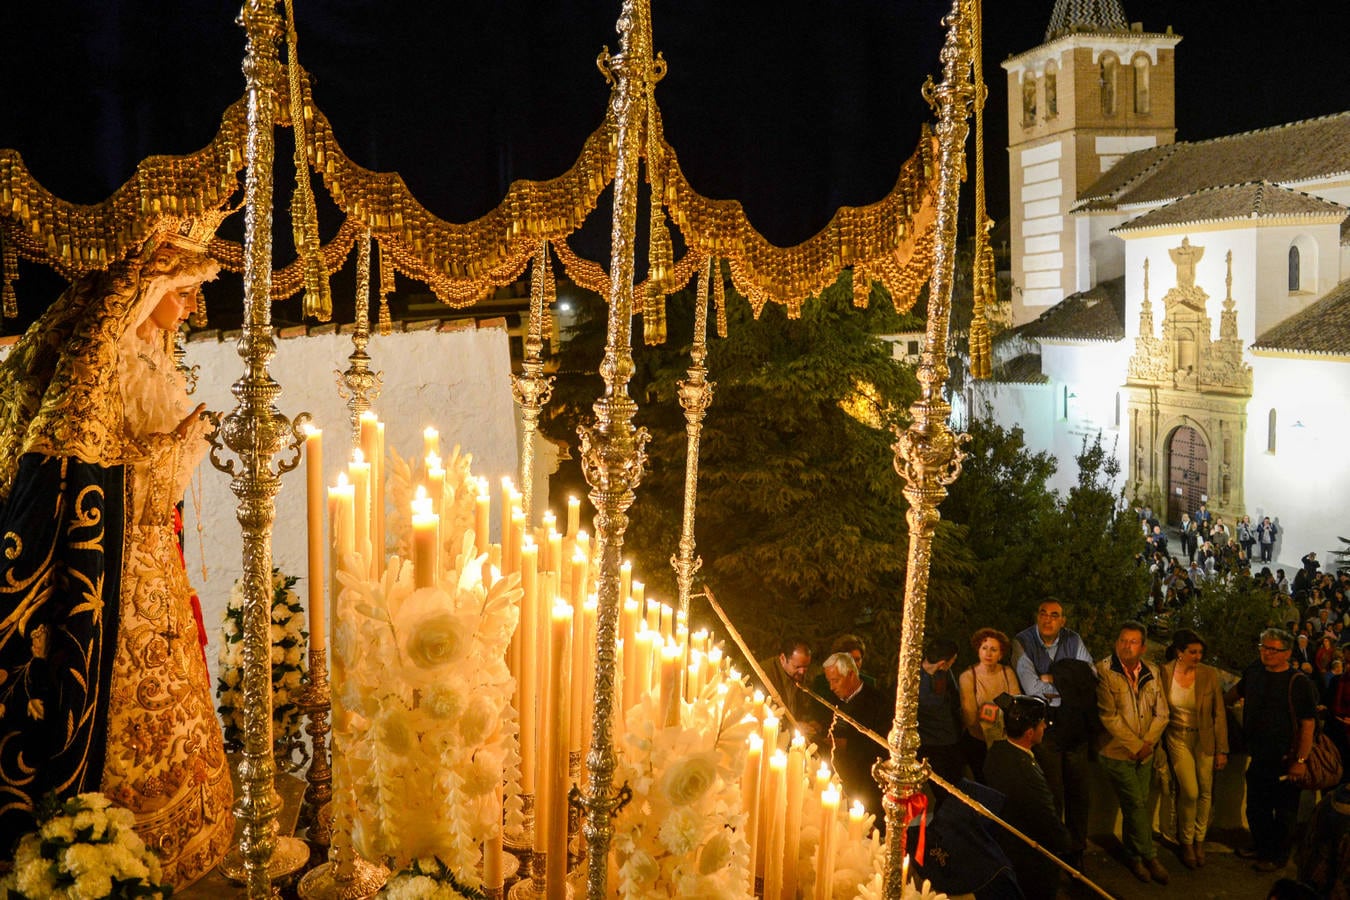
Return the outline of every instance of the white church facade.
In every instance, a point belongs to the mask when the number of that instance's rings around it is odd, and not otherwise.
[[[1203,501],[1230,526],[1241,515],[1270,516],[1282,528],[1276,559],[1286,563],[1313,549],[1324,559],[1350,529],[1342,517],[1342,501],[1350,491],[1350,248],[1350,112],[1199,142],[1174,143],[1173,56],[1180,37],[1127,22],[1118,0],[1058,1],[1043,45],[1008,59],[1013,328],[997,338],[995,379],[966,386],[963,406],[1022,428],[1032,449],[1051,451],[1061,462],[1054,486],[1065,490],[1075,479],[1073,459],[1084,438],[1099,434],[1120,460],[1124,493],[1172,523]]]

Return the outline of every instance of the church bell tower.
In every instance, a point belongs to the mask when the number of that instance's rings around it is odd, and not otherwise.
[[[1007,73],[1013,297],[1014,325],[1030,321],[1067,296],[1123,273],[1123,249],[1105,231],[1120,220],[1095,224],[1092,215],[1069,215],[1086,190],[1126,154],[1174,141],[1174,49],[1181,39],[1170,31],[1154,34],[1127,20],[1121,0],[1056,0],[1042,45],[1003,61]]]

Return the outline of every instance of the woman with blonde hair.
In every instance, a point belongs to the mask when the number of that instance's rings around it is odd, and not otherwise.
[[[1015,671],[1003,662],[1009,655],[1010,641],[1004,633],[992,628],[980,628],[973,634],[970,643],[980,660],[961,674],[959,681],[963,729],[961,741],[963,752],[977,781],[983,781],[983,764],[988,747],[1004,737],[1003,713],[994,700],[1003,693],[1018,696],[1021,692]]]
[[[1205,864],[1204,842],[1211,814],[1214,770],[1226,767],[1228,750],[1227,722],[1222,687],[1217,670],[1201,662],[1208,648],[1205,642],[1194,630],[1179,629],[1167,650],[1162,682],[1167,694],[1170,717],[1164,741],[1177,788],[1177,836],[1181,860],[1188,868],[1195,869]]]

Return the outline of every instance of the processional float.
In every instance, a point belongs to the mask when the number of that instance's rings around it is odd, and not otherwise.
[[[822,232],[795,247],[775,248],[750,225],[736,202],[705,199],[689,184],[664,136],[655,90],[667,67],[654,49],[649,0],[624,0],[618,19],[618,50],[597,60],[611,90],[607,114],[568,173],[546,182],[516,181],[499,207],[467,225],[448,224],[425,210],[397,176],[363,170],[343,154],[299,63],[291,1],[248,0],[244,7],[246,96],[227,111],[214,141],[195,155],[147,158],[130,181],[102,204],[76,207],[40,188],[14,151],[0,151],[0,279],[6,316],[16,315],[13,283],[19,257],[51,265],[65,275],[103,268],[141,243],[161,214],[183,217],[228,205],[244,171],[245,242],[212,241],[212,255],[244,276],[244,318],[238,348],[246,369],[233,388],[239,406],[222,418],[211,460],[232,477],[243,537],[245,742],[239,771],[242,875],[249,898],[271,897],[273,876],[290,868],[289,851],[276,835],[277,799],[272,753],[269,624],[272,531],[281,477],[298,465],[306,415],[287,417],[274,404],[282,389],[271,377],[271,303],[305,291],[304,314],[326,321],[332,313],[326,278],[359,246],[358,322],[350,368],[342,375],[355,436],[379,388],[366,351],[371,241],[378,245],[382,301],[398,272],[424,282],[448,305],[468,306],[533,265],[530,313],[522,374],[513,380],[525,430],[522,454],[523,497],[531,498],[533,435],[550,390],[540,355],[553,255],[573,281],[608,298],[607,337],[594,425],[580,431],[581,461],[595,510],[596,610],[588,781],[578,797],[588,858],[608,860],[622,785],[615,782],[616,649],[626,585],[621,558],[628,516],[645,468],[646,433],[634,427],[632,323],[640,313],[647,344],[665,341],[665,297],[698,274],[699,306],[688,378],[679,385],[689,438],[683,525],[675,565],[681,611],[687,615],[698,564],[693,537],[699,431],[713,399],[705,363],[709,294],[725,334],[724,271],[757,312],[768,302],[780,302],[795,316],[804,300],[852,269],[855,305],[866,305],[872,281],[885,285],[898,309],[908,310],[928,285],[927,324],[911,424],[895,443],[895,469],[905,481],[910,537],[898,671],[899,688],[887,759],[877,766],[888,827],[883,896],[903,895],[907,821],[920,812],[928,770],[918,759],[917,696],[933,533],[947,486],[958,476],[963,455],[944,400],[959,191],[970,115],[981,107],[978,0],[955,0],[947,16],[940,81],[923,89],[938,118],[886,197],[867,207],[840,209]],[[297,168],[293,226],[298,259],[284,269],[272,270],[274,130],[292,127]],[[994,298],[982,183],[977,167],[976,300],[970,335],[973,371],[987,375],[989,339],[982,308]],[[306,704],[315,751],[308,799],[316,805],[332,792],[325,759],[327,648],[313,653]],[[612,182],[614,196],[609,267],[579,257],[567,243]],[[634,284],[639,183],[644,173],[651,186],[648,278]],[[346,218],[328,244],[320,243],[310,174],[316,175]],[[608,866],[588,865],[584,892],[593,899],[611,896]],[[340,871],[329,896],[363,896],[364,886]],[[669,227],[678,227],[688,252],[676,261]]]

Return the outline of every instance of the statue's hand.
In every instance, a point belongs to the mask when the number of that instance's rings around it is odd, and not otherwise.
[[[174,430],[174,434],[181,439],[184,438],[196,428],[206,408],[206,403],[201,403],[179,423]]]

